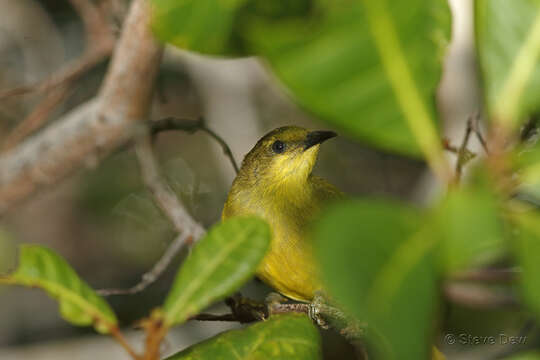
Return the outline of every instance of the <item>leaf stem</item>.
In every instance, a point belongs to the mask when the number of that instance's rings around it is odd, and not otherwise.
[[[109,329],[110,331],[111,336],[122,346],[131,357],[135,360],[141,359],[141,358],[134,350],[128,342],[120,330],[117,326],[114,326]]]

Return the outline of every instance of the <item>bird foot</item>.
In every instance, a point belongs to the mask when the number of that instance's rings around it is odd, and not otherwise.
[[[316,292],[312,301],[309,305],[308,312],[308,316],[319,326],[324,329],[330,328],[327,322],[321,314],[321,307],[326,304],[325,298],[320,292]]]

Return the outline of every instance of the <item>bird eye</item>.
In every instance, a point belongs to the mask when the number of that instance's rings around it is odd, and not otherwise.
[[[285,144],[281,141],[277,140],[272,145],[272,150],[276,153],[278,154],[283,152],[285,148]]]

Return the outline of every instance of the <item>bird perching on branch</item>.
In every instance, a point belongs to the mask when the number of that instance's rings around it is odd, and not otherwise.
[[[311,301],[316,293],[321,287],[313,254],[312,246],[307,232],[309,224],[327,202],[341,197],[342,193],[334,186],[323,179],[312,174],[321,143],[337,135],[331,131],[309,131],[303,128],[291,126],[276,129],[265,135],[244,158],[241,168],[230,190],[222,215],[223,219],[240,215],[258,215],[269,223],[272,230],[272,240],[270,249],[256,272],[260,278],[280,293],[292,299],[307,302]]]
[[[222,218],[245,215],[257,215],[269,222],[272,232],[271,248],[259,266],[257,273],[260,278],[277,291],[289,298],[304,302],[313,302],[322,288],[308,232],[310,223],[317,215],[324,205],[343,196],[341,191],[325,180],[312,174],[321,143],[337,135],[331,131],[309,131],[303,128],[292,126],[288,126],[275,129],[264,136],[245,157],[240,170],[232,185],[222,213]],[[432,360],[445,360],[444,355],[433,345],[432,350]]]

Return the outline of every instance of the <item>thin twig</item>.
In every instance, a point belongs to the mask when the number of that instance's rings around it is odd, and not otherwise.
[[[118,289],[114,288],[108,289],[100,289],[96,291],[102,296],[123,295],[130,295],[138,293],[144,290],[161,276],[168,266],[180,251],[184,245],[192,242],[190,239],[192,235],[182,233],[176,237],[165,251],[161,257],[148,272],[144,273],[141,277],[141,281],[129,288],[125,289]]]
[[[223,150],[223,152],[229,159],[236,173],[238,173],[239,169],[237,164],[235,160],[229,147],[224,140],[220,137],[212,130],[205,126],[200,129],[210,135],[213,138],[220,144]]]
[[[127,341],[118,327],[114,327],[110,329],[111,336],[119,343],[134,360],[140,359],[140,357],[131,346]]]
[[[449,139],[445,138],[443,140],[443,149],[445,150],[453,153],[456,154],[458,153],[458,149],[450,143]]]
[[[189,320],[206,321],[218,321],[235,322],[246,323],[260,321],[262,318],[255,316],[240,316],[234,313],[220,314],[215,314],[201,313],[190,318]],[[273,304],[271,314],[301,313],[308,314],[309,312],[309,304],[301,303],[289,303],[285,304]]]
[[[196,120],[182,119],[170,117],[151,122],[151,130],[152,136],[155,136],[161,132],[165,131],[178,130],[193,133],[197,131],[201,131],[205,132],[213,138],[222,148],[224,154],[228,158],[236,173],[238,173],[239,169],[230,148],[223,138],[207,127],[204,118],[201,117]]]
[[[455,173],[455,177],[456,183],[460,181],[463,167],[470,158],[470,153],[467,148],[468,143],[472,129],[472,119],[468,118],[466,125],[465,133],[460,147],[458,151],[458,155],[456,163]]]
[[[98,291],[103,295],[111,295],[132,294],[140,292],[158,279],[174,258],[186,244],[190,244],[197,241],[206,233],[204,228],[193,219],[173,191],[160,175],[156,160],[153,153],[150,135],[145,134],[136,143],[135,148],[140,167],[141,175],[146,186],[153,196],[156,203],[171,222],[176,230],[179,234],[169,246],[159,260],[152,269],[143,275],[141,281],[132,287],[127,289],[104,289]]]
[[[480,126],[481,115],[478,113],[474,116],[474,121],[472,122],[473,126],[473,131],[485,152],[487,154],[491,153],[490,152],[487,143],[481,131]]]
[[[237,311],[235,313],[217,314],[202,313],[194,316],[188,320],[207,321],[217,321],[236,322],[245,323],[256,322],[274,314],[299,313],[309,314],[309,304],[301,303],[287,303],[285,304],[275,304],[271,305],[271,314],[266,314],[266,316],[261,318],[255,314],[259,311],[261,307],[257,306],[252,308],[253,311],[249,311],[249,304],[240,315]],[[260,303],[260,305],[266,307],[266,304]]]
[[[194,220],[167,183],[162,179],[153,151],[150,137],[145,135],[135,144],[136,154],[139,162],[141,174],[145,185],[152,194],[156,203],[171,222],[178,233],[184,233],[189,234],[193,237],[192,242],[197,241],[205,232],[204,228]]]

